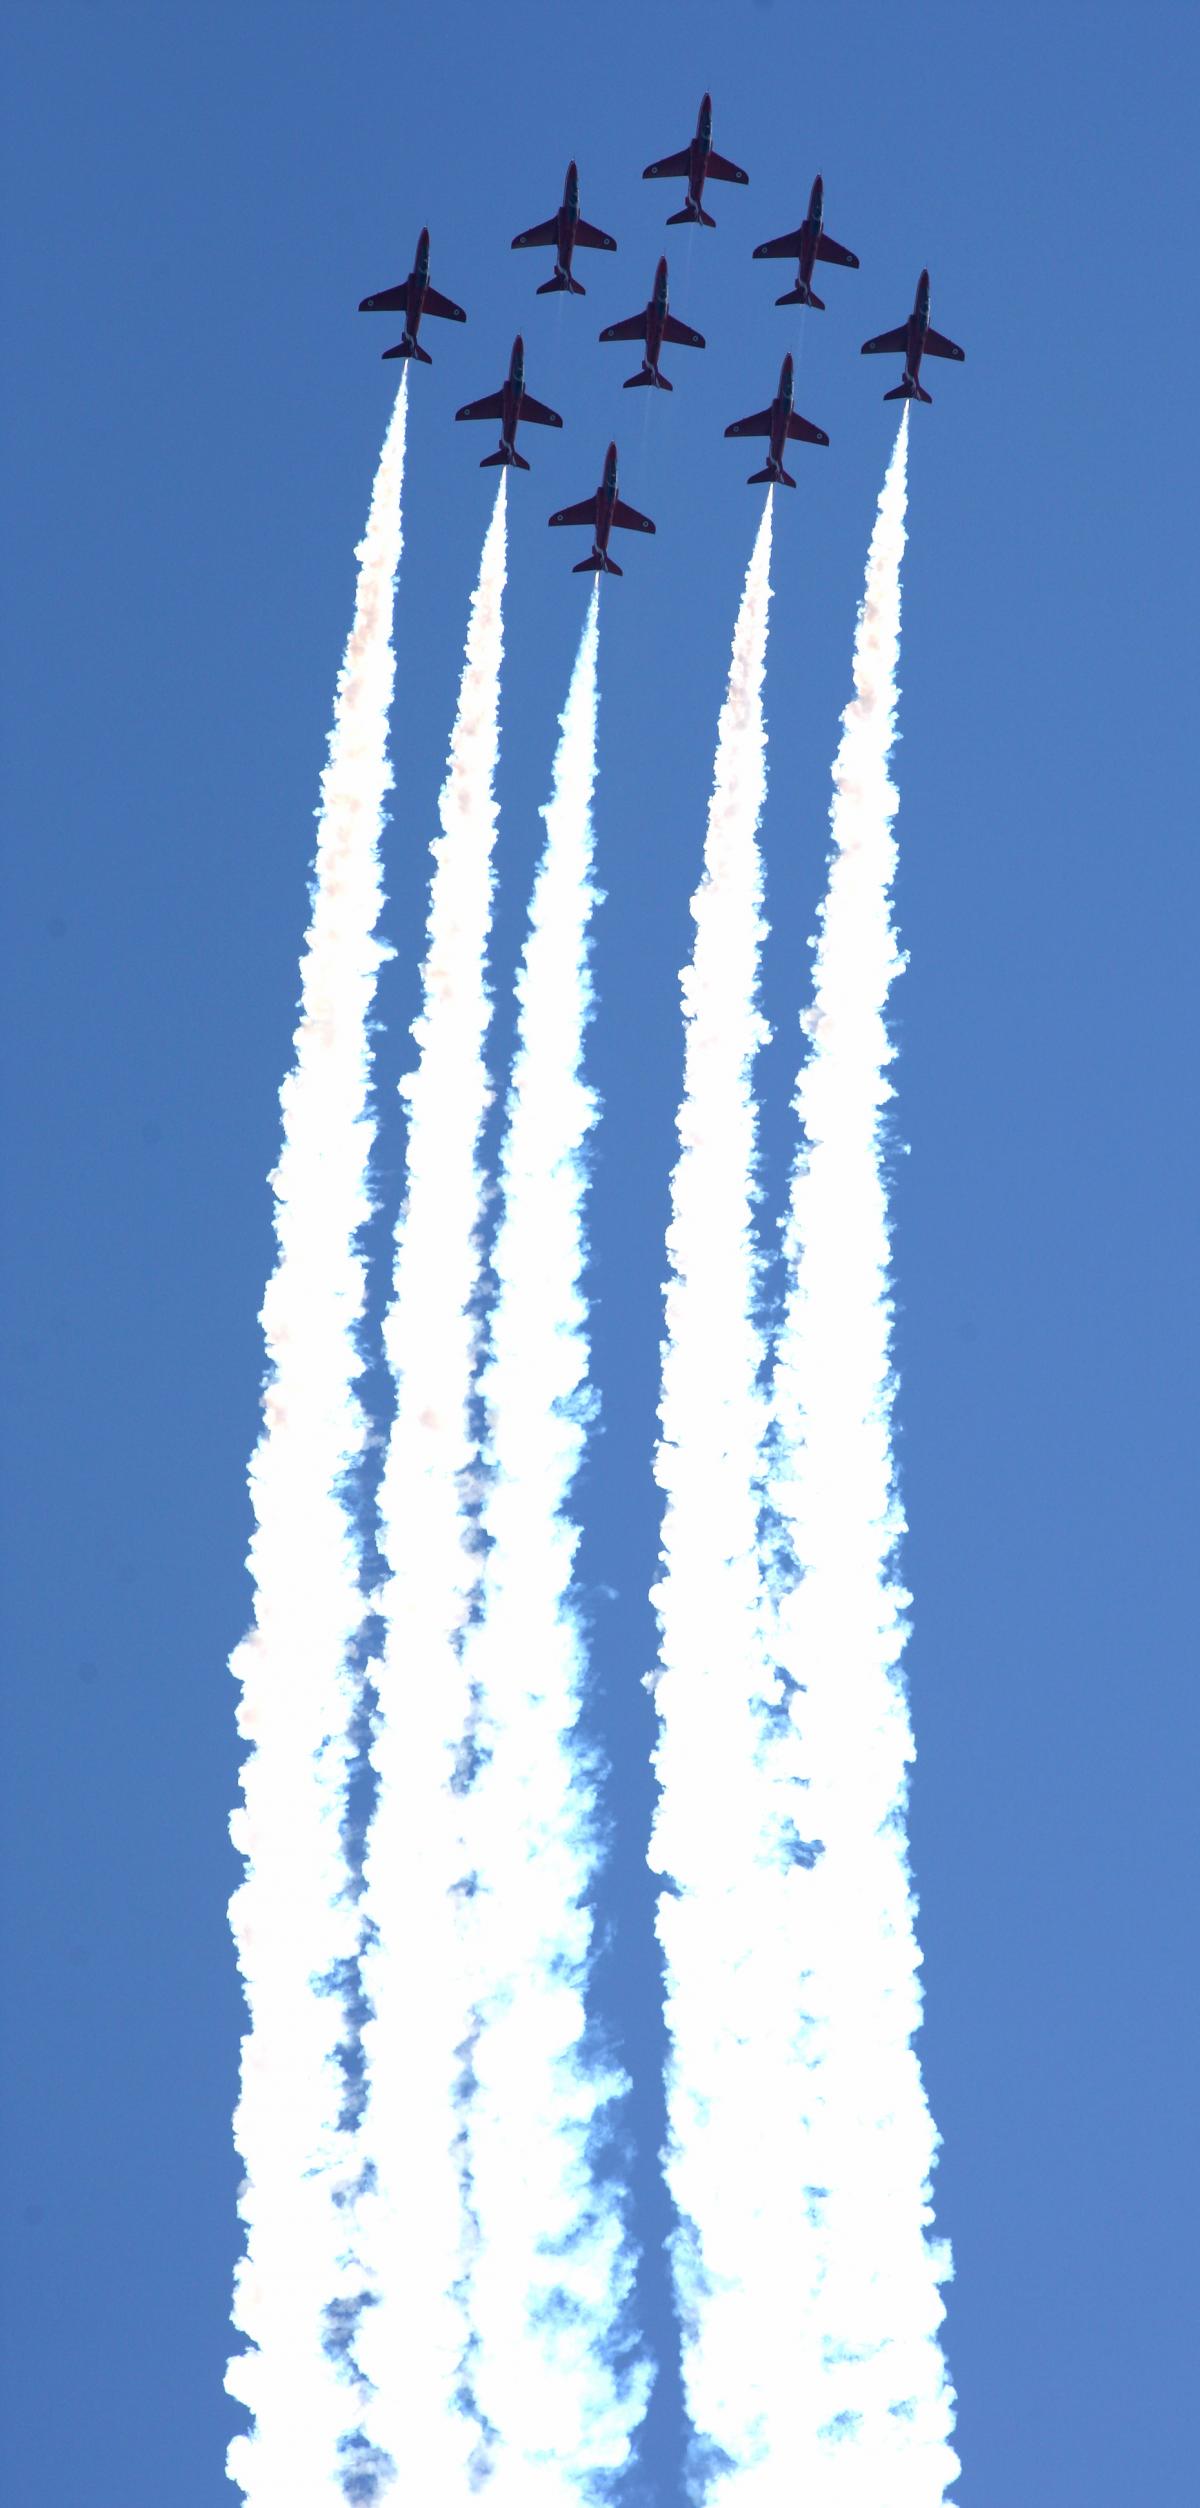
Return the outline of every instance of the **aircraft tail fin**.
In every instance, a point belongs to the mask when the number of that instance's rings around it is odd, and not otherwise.
[[[383,353],[383,360],[412,357],[421,362],[432,365],[431,355],[418,342],[406,336],[401,342]]]
[[[619,576],[624,572],[619,565],[597,547],[593,547],[591,554],[573,567],[572,572],[604,572]]]
[[[496,452],[481,459],[479,467],[502,466],[512,466],[527,471],[530,467],[529,461],[513,448],[501,446]]]
[[[918,381],[906,376],[900,385],[889,391],[883,396],[885,400],[905,399],[910,400],[915,399],[927,404],[932,404],[932,395],[921,386]]]
[[[807,306],[815,310],[826,310],[824,299],[820,299],[810,287],[798,282],[794,289],[774,300],[778,306],[786,306],[794,304]]]
[[[668,392],[673,391],[673,385],[659,370],[643,367],[638,373],[626,379],[623,388],[635,388],[652,386]]]
[[[775,470],[768,467],[748,476],[747,484],[769,484],[780,483],[795,488],[796,480],[782,468]]]
[[[716,223],[715,218],[705,211],[700,204],[689,199],[684,208],[667,219],[666,223],[670,226],[688,223],[698,223],[708,228],[715,228]]]
[[[583,296],[586,292],[584,286],[570,274],[556,269],[554,275],[547,281],[541,284],[536,291],[539,295],[554,292],[567,292]]]

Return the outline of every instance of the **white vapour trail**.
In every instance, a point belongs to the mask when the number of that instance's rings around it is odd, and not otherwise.
[[[294,1065],[281,1093],[284,1144],[273,1179],[278,1256],[262,1310],[268,1366],[263,1428],[250,1468],[254,1626],[230,1660],[240,1687],[239,1728],[251,1748],[242,1770],[243,1803],[230,1825],[247,1870],[229,1910],[250,2015],[234,2134],[245,2171],[239,2202],[246,2242],[235,2280],[233,2319],[252,2347],[232,2359],[225,2384],[251,2411],[252,2429],[231,2444],[227,2469],[254,2508],[319,2508],[340,2497],[338,2443],[354,2412],[354,2396],[326,2342],[350,2293],[344,2199],[353,2167],[353,2138],[343,2129],[342,1999],[328,1981],[356,1952],[357,1924],[341,1837],[354,1683],[349,1657],[364,1616],[357,1542],[342,1483],[364,1448],[365,1420],[355,1392],[365,1275],[356,1234],[369,1212],[368,1016],[384,948],[373,936],[382,900],[379,840],[388,787],[387,723],[395,670],[391,640],[408,388],[403,379],[382,453],[360,557],[354,622],[340,678],[322,797]]]
[[[649,1859],[669,1884],[658,1902],[669,2040],[667,2181],[680,2219],[672,2253],[683,2341],[683,2377],[701,2479],[716,2450],[739,2470],[768,2461],[769,2481],[745,2497],[782,2501],[779,2470],[797,2405],[799,2331],[791,2278],[804,2273],[805,2203],[795,2181],[795,2114],[785,2062],[791,2019],[775,1991],[795,1872],[789,1850],[784,1787],[764,1762],[778,1681],[763,1634],[758,1542],[765,1405],[759,1387],[764,1347],[756,1322],[754,1057],[766,1033],[757,1005],[762,877],[756,833],[765,791],[764,681],[771,516],[769,497],[745,583],[721,720],[702,881],[694,899],[695,951],[684,981],[685,1074],[672,1202],[657,1476],[665,1494],[661,1579],[654,1596],[660,1620],[658,1803]]]
[[[558,2508],[595,2501],[597,2481],[626,2464],[648,2386],[622,2359],[622,2317],[633,2273],[617,2191],[594,2176],[589,2149],[605,2107],[628,2087],[585,2048],[585,1990],[592,1929],[587,1899],[596,1868],[592,1776],[577,1734],[587,1656],[569,1591],[579,1532],[567,1509],[586,1434],[588,1350],[583,1292],[584,1143],[596,1117],[595,1099],[580,1075],[584,1028],[592,1005],[587,936],[594,903],[591,804],[596,770],[598,586],[592,596],[564,712],[517,996],[520,1017],[502,1157],[503,1210],[493,1256],[496,1290],[483,1384],[489,1478],[482,1519],[489,1546],[480,1614],[466,1653],[476,1701],[479,1771],[466,1808],[477,1894],[471,1903],[480,1998],[467,2152],[478,2241],[472,2280],[473,2392],[488,2435],[486,2493],[495,2508]]]
[[[494,795],[506,554],[506,478],[502,475],[474,594],[434,858],[416,1072],[401,1085],[408,1101],[407,1194],[396,1232],[393,1290],[383,1332],[397,1403],[379,1493],[380,1546],[388,1573],[378,1602],[385,1623],[372,1754],[378,1790],[365,1858],[363,1986],[371,2014],[363,2029],[366,2094],[361,2143],[368,2179],[358,2207],[358,2248],[371,2298],[358,2327],[356,2355],[370,2386],[362,2421],[373,2468],[383,2488],[393,2467],[440,2508],[468,2500],[478,2427],[463,2397],[470,2225],[464,2199],[461,2100],[474,1997],[467,1931],[469,1876],[461,1797],[471,1712],[462,1641],[479,1573],[470,1481],[479,1460],[472,1416],[482,1183],[478,1143],[489,1091],[482,1049],[491,1009],[485,973],[493,891]]]
[[[938,2336],[949,2253],[930,2238],[930,2180],[937,2142],[911,2038],[920,2021],[919,1961],[905,1839],[906,1769],[914,1748],[899,1666],[908,1598],[894,1579],[895,1548],[903,1528],[892,1459],[888,1216],[879,1131],[892,1050],[883,1020],[889,989],[902,964],[890,916],[898,797],[887,770],[895,725],[907,448],[906,410],[879,502],[855,644],[854,688],[834,769],[833,853],[817,948],[813,1005],[803,1020],[811,1043],[795,1101],[803,1129],[786,1234],[790,1286],[776,1359],[773,1402],[781,1442],[769,1497],[791,1555],[779,1615],[779,1648],[806,1785],[804,1823],[818,1852],[803,1880],[795,1939],[804,2023],[807,2126],[796,2158],[809,2190],[816,2247],[813,2321],[818,2378],[796,2394],[796,2411],[815,2424],[821,2508],[937,2508],[959,2467],[949,2440],[954,2406]],[[784,2255],[763,2307],[786,2304],[793,2268]]]

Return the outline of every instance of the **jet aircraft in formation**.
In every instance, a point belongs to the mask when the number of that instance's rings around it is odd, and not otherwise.
[[[393,287],[368,296],[361,301],[359,311],[404,311],[405,327],[401,342],[383,353],[385,359],[411,357],[428,364],[433,363],[429,353],[419,345],[417,336],[423,313],[464,323],[467,316],[462,308],[432,287],[429,282],[430,241],[428,228],[423,228],[419,236],[413,269],[405,280]]]
[[[580,216],[578,167],[573,160],[567,167],[561,204],[552,217],[512,238],[512,249],[553,247],[553,275],[538,287],[537,294],[586,292],[571,268],[576,248],[615,252],[615,239]],[[754,259],[797,259],[796,283],[775,303],[825,310],[811,283],[817,262],[858,269],[858,256],[829,236],[824,226],[824,183],[819,173],[812,184],[806,215],[797,228],[756,246]],[[659,258],[650,299],[640,312],[602,329],[601,342],[639,340],[644,348],[640,370],[625,379],[625,387],[674,388],[659,366],[663,343],[704,349],[706,339],[670,311],[667,260]],[[767,437],[766,466],[750,475],[750,484],[797,485],[783,464],[788,441],[829,445],[826,432],[794,411],[794,367],[791,353],[783,358],[777,394],[766,408],[728,425],[726,437]],[[431,286],[429,230],[421,229],[412,270],[400,284],[363,298],[359,310],[402,312],[403,338],[383,356],[433,362],[417,336],[425,314],[463,323],[464,310]],[[712,147],[712,98],[703,95],[694,136],[685,148],[644,168],[644,179],[685,177],[685,203],[666,223],[716,225],[701,203],[707,179],[746,185],[748,174]],[[499,420],[500,444],[479,466],[531,466],[515,447],[520,421],[558,428],[562,417],[525,389],[523,339],[513,341],[508,374],[501,390],[456,411],[458,420]],[[928,269],[921,271],[912,312],[902,326],[864,342],[862,354],[902,353],[903,377],[884,399],[932,400],[919,379],[923,355],[963,361],[965,351],[929,324],[930,285]],[[609,444],[600,484],[591,498],[550,516],[551,525],[588,525],[594,534],[592,552],[573,571],[623,572],[607,552],[613,527],[653,533],[656,525],[617,496],[617,446]]]
[[[530,464],[515,448],[515,436],[520,420],[559,429],[563,424],[561,416],[526,392],[524,377],[524,342],[519,334],[513,341],[508,377],[499,392],[465,405],[455,413],[458,421],[499,419],[501,423],[500,444],[495,452],[482,458],[480,466],[512,466],[527,470]]]
[[[739,167],[712,149],[712,99],[707,92],[702,99],[695,132],[689,145],[675,154],[650,164],[643,170],[643,180],[686,176],[687,191],[683,208],[667,219],[668,224],[698,223],[709,228],[715,227],[716,221],[701,205],[705,181],[710,178],[746,186],[750,177]]]
[[[796,482],[783,466],[783,450],[787,440],[799,440],[818,445],[829,445],[829,437],[822,429],[793,411],[794,375],[793,358],[789,351],[783,359],[776,396],[767,408],[730,424],[725,430],[726,438],[764,436],[770,439],[765,468],[748,476],[748,484],[780,484],[795,488]]]
[[[806,217],[798,229],[755,247],[754,258],[761,259],[798,257],[799,266],[797,280],[792,290],[776,299],[778,306],[797,304],[824,311],[824,303],[810,286],[816,259],[853,268],[860,266],[857,256],[824,232],[824,188],[822,175],[818,173],[813,183]]]
[[[901,383],[883,395],[886,401],[901,398],[930,403],[933,397],[919,382],[921,359],[926,354],[957,361],[964,360],[965,350],[929,325],[930,281],[928,269],[920,273],[912,311],[905,323],[864,343],[861,354],[904,352],[905,365]]]
[[[573,277],[571,265],[575,247],[611,251],[616,251],[615,239],[581,218],[579,212],[579,179],[575,160],[567,168],[562,202],[554,217],[513,237],[512,249],[555,245],[556,258],[553,276],[537,288],[537,294],[566,291],[580,296],[586,292],[581,282]]]
[[[594,534],[591,554],[573,567],[574,572],[602,572],[620,575],[623,570],[607,553],[611,529],[615,527],[653,534],[657,528],[653,521],[621,500],[618,495],[618,461],[616,443],[610,443],[607,449],[601,481],[593,495],[577,504],[560,510],[549,517],[550,526],[588,526]]]
[[[607,326],[598,334],[601,342],[641,340],[646,344],[641,370],[626,379],[624,389],[650,385],[670,392],[674,387],[658,366],[663,342],[703,349],[706,345],[704,337],[669,312],[668,265],[665,257],[659,257],[651,297],[642,312]]]

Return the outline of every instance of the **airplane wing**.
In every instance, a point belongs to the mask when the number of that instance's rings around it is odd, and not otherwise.
[[[563,423],[561,416],[529,394],[524,392],[520,406],[520,421],[552,427],[561,427]]]
[[[726,437],[769,436],[772,428],[772,410],[768,408],[732,423],[725,428]]]
[[[664,326],[664,341],[674,345],[687,345],[697,348],[704,348],[706,344],[704,337],[668,312]]]
[[[503,392],[499,392],[463,406],[455,414],[457,420],[478,420],[499,419],[503,412]],[[528,404],[525,403],[522,414],[528,414]]]
[[[853,268],[860,267],[859,258],[848,249],[837,243],[823,231],[816,248],[816,258],[830,263]]]
[[[763,243],[756,247],[752,258],[798,258],[801,250],[803,230],[800,229]]]
[[[601,342],[645,340],[647,336],[647,312],[644,308],[641,313],[617,322],[600,331],[599,338]]]
[[[575,237],[576,244],[587,248],[614,251],[618,248],[614,238],[581,218],[577,221]]]
[[[654,522],[618,498],[614,503],[612,513],[612,524],[617,527],[653,534],[657,530]]]
[[[465,323],[467,317],[463,309],[431,287],[427,287],[424,302],[423,311],[428,314]]]
[[[406,283],[374,293],[361,300],[359,310],[370,311],[380,310],[389,311],[401,311],[407,309],[408,287]]]
[[[589,528],[594,528],[596,520],[596,498],[594,494],[586,500],[552,514],[548,519],[551,526],[560,525],[570,526],[585,525]]]
[[[925,353],[962,362],[965,356],[963,349],[931,327],[927,331],[924,344]]]
[[[907,323],[869,340],[863,343],[861,353],[892,353],[905,352],[907,348],[908,334]]]
[[[643,179],[665,177],[686,176],[690,173],[691,153],[689,146],[666,158],[648,165],[643,171]]]
[[[790,440],[800,440],[819,445],[828,445],[829,441],[828,435],[820,428],[797,414],[793,413],[788,418],[787,433]]]
[[[556,243],[558,234],[557,218],[555,217],[519,234],[512,239],[511,249],[526,247],[539,247]]]
[[[749,180],[747,173],[731,161],[712,151],[707,162],[706,173],[709,178],[745,185]]]

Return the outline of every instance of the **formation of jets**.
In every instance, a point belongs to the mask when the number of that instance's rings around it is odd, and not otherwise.
[[[625,388],[674,389],[659,365],[663,345],[705,348],[705,338],[670,310],[668,267],[665,255],[658,260],[650,297],[642,310],[601,330],[601,342],[639,341],[644,346],[640,370],[625,379]],[[586,294],[572,267],[576,250],[616,251],[615,238],[580,216],[579,172],[573,160],[567,168],[562,200],[553,217],[513,237],[513,249],[552,247],[555,257],[552,275],[535,292]],[[813,183],[805,217],[797,228],[755,247],[756,260],[796,259],[797,281],[775,303],[825,311],[812,283],[817,262],[858,269],[858,256],[829,236],[824,223],[824,184],[819,173]],[[422,228],[408,278],[361,300],[360,311],[403,314],[403,337],[382,355],[433,362],[418,336],[423,316],[465,322],[465,310],[430,284],[430,231]],[[685,202],[665,223],[716,226],[702,202],[707,181],[747,185],[746,171],[712,148],[712,96],[704,94],[693,136],[685,148],[644,168],[644,179],[685,178]],[[777,392],[767,407],[727,426],[725,436],[768,438],[765,466],[749,475],[749,484],[797,485],[784,465],[785,446],[796,441],[827,447],[826,431],[794,411],[794,360],[789,352],[783,359]],[[526,391],[524,343],[519,334],[513,343],[508,373],[499,391],[459,408],[457,420],[499,420],[500,444],[479,466],[531,466],[515,446],[519,423],[561,428],[562,416]],[[930,324],[930,272],[920,273],[912,310],[904,323],[863,343],[862,354],[902,354],[903,378],[883,398],[932,401],[919,379],[923,356],[963,361],[965,351]],[[609,443],[599,485],[591,496],[548,517],[552,526],[587,526],[593,534],[592,552],[573,571],[622,572],[607,550],[613,528],[654,533],[655,523],[619,498],[617,447]]]

